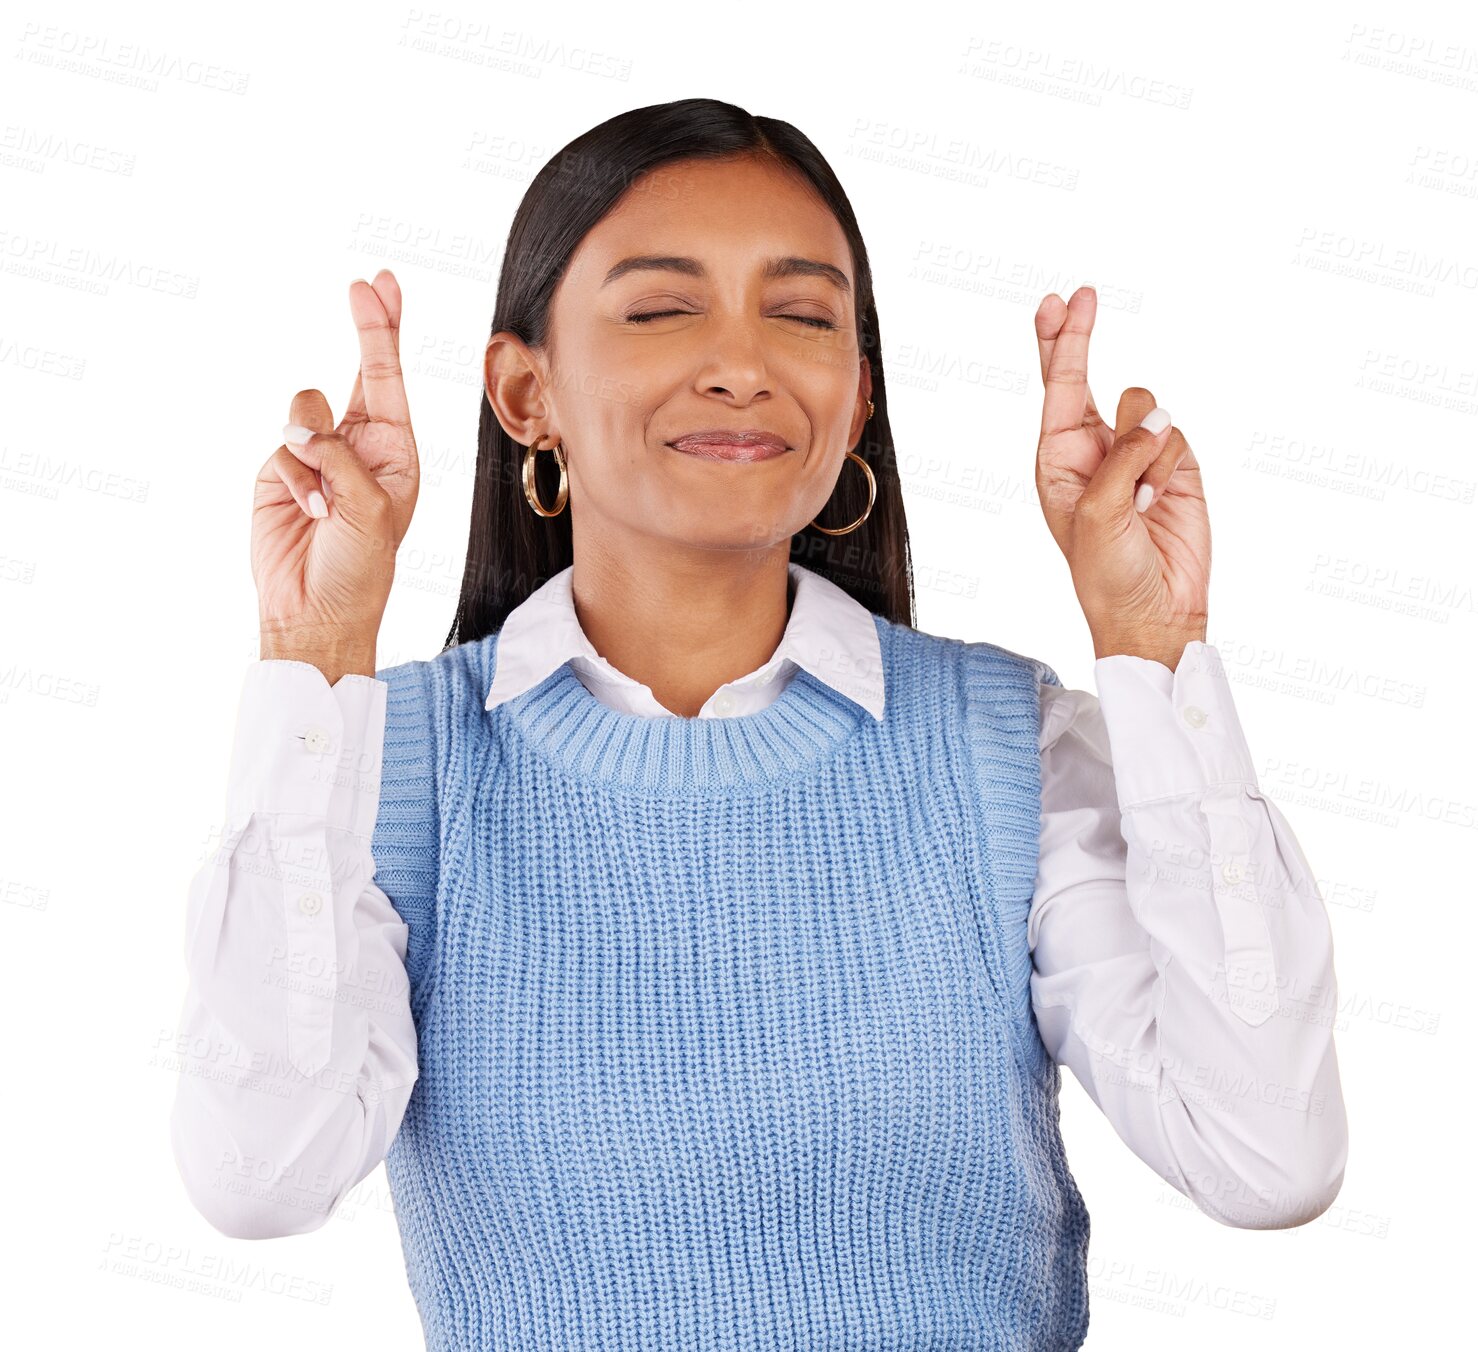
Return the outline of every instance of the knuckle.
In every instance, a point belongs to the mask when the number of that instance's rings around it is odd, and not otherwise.
[[[376,415],[372,420],[372,425],[377,428],[387,447],[414,449],[415,445],[411,423],[406,419],[392,414]]]
[[[272,463],[281,473],[285,478],[299,478],[306,472],[311,472],[309,465],[297,455],[291,447],[284,446],[274,454]]]
[[[1086,379],[1086,364],[1078,362],[1058,361],[1048,373],[1046,378],[1048,383],[1075,383]]]
[[[393,549],[398,542],[395,537],[395,517],[392,500],[387,492],[379,484],[374,486],[362,507],[362,516],[367,533],[380,547]]]
[[[1075,515],[1086,522],[1093,523],[1101,518],[1103,510],[1103,500],[1099,494],[1085,492],[1079,500],[1076,510]]]
[[[342,458],[345,442],[334,432],[321,432],[314,435],[312,443],[321,464],[335,467]]]

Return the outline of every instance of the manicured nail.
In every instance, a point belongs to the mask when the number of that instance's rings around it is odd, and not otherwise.
[[[300,446],[305,444],[314,434],[312,429],[292,424],[286,424],[282,430],[284,440],[287,444]]]
[[[327,517],[328,511],[324,497],[318,490],[312,490],[308,497],[309,514],[316,518]]]
[[[1171,414],[1165,409],[1156,405],[1139,425],[1157,435],[1172,423]]]
[[[1148,483],[1142,483],[1136,491],[1134,501],[1136,511],[1142,513],[1146,510],[1154,496],[1154,490],[1152,485]]]

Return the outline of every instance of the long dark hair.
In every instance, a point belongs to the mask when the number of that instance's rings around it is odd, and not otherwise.
[[[693,98],[629,110],[590,129],[554,155],[537,174],[520,203],[509,232],[490,333],[508,330],[536,349],[547,340],[550,305],[559,280],[578,245],[640,176],[665,163],[683,159],[765,154],[798,170],[828,205],[847,237],[853,261],[860,347],[871,365],[873,411],[855,451],[869,463],[877,482],[876,500],[868,519],[854,531],[833,538],[809,525],[792,537],[790,559],[832,580],[872,612],[912,628],[914,620],[913,580],[907,528],[890,427],[878,321],[868,255],[854,214],[841,184],[815,145],[793,125],[713,99]],[[506,435],[483,390],[468,550],[458,607],[445,647],[476,641],[500,628],[509,613],[544,581],[574,562],[569,509],[550,519],[534,514],[522,490],[522,465],[527,448]],[[856,519],[868,505],[865,474],[847,459],[823,514],[825,526],[840,527]],[[558,470],[550,454],[536,456],[540,502],[555,499]]]

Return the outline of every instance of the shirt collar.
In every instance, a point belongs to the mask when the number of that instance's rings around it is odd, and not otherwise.
[[[885,695],[880,642],[874,614],[834,582],[792,561],[787,568],[796,587],[789,620],[775,653],[757,671],[726,684],[737,687],[765,678],[786,658],[869,711],[877,721],[882,721]],[[573,657],[586,657],[602,676],[617,682],[636,683],[600,656],[578,623],[572,596],[573,564],[548,579],[508,614],[497,639],[495,674],[484,706],[488,710],[527,691]]]

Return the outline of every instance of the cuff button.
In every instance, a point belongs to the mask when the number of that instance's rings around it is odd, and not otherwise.
[[[308,729],[303,739],[307,750],[314,753],[329,753],[332,749],[332,740],[327,732],[319,727],[313,727]]]

